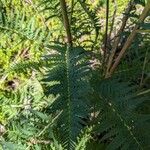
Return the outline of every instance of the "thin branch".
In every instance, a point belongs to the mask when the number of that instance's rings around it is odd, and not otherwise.
[[[140,84],[140,88],[143,84],[144,76],[144,74],[147,61],[148,54],[148,50],[147,49],[145,56],[143,64],[142,73]]]
[[[58,119],[62,112],[61,110],[58,114],[58,116],[57,114],[55,118],[53,118],[53,120],[46,126],[45,127],[38,135],[37,137],[40,137],[49,127],[53,125],[54,122]]]
[[[108,45],[108,33],[109,19],[109,0],[107,0],[106,3],[106,22],[105,29],[104,42],[104,50],[103,48],[104,53],[102,61],[102,70],[105,70],[106,65],[105,67],[106,60],[107,58],[106,59],[107,55],[108,49],[107,43]]]
[[[71,32],[70,25],[67,12],[67,8],[65,0],[60,0],[61,9],[63,18],[64,26],[66,31],[67,37],[67,39],[69,46],[72,46],[72,37]]]
[[[149,94],[150,93],[150,89],[146,89],[148,90],[145,90],[141,92],[138,94],[137,95],[137,96],[146,95],[144,94]]]
[[[104,57],[106,56],[107,50],[108,36],[108,32],[109,18],[109,0],[107,0],[106,9],[106,23],[105,36],[104,50]],[[105,59],[106,58],[104,58],[104,59]]]
[[[117,9],[118,5],[117,7],[117,2],[118,1],[114,0],[114,11],[112,19],[112,21],[109,34],[109,38],[111,39],[111,37],[114,27],[115,20],[116,18]]]
[[[136,35],[137,31],[137,30],[140,26],[140,25],[145,19],[150,11],[150,0],[149,0],[146,5],[140,17],[138,22],[135,26],[133,30],[129,36],[121,51],[120,52],[118,57],[117,57],[115,62],[111,68],[109,74],[109,76],[111,76],[118,66],[126,51],[131,45]]]

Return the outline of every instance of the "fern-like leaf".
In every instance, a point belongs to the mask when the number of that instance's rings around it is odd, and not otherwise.
[[[150,123],[149,125],[150,116],[147,114],[140,114],[138,110],[140,105],[141,106],[143,102],[148,100],[148,97],[144,95],[140,96],[132,86],[131,87],[126,83],[121,83],[117,81],[104,80],[98,85],[97,92],[99,93],[100,99],[99,101],[101,105],[101,109],[104,110],[99,114],[98,119],[99,123],[96,128],[96,131],[102,135],[101,141],[106,141],[109,143],[107,147],[108,150],[113,150],[120,149],[131,150],[129,149],[136,150],[141,150],[141,149],[145,150],[149,149],[149,143],[150,135],[148,131],[149,131]]]
[[[51,110],[55,111],[56,112],[62,110],[64,110],[63,111],[60,118],[58,122],[58,132],[61,132],[64,137],[62,140],[64,147],[65,147],[69,150],[73,149],[75,145],[76,139],[82,128],[83,121],[82,120],[88,113],[88,101],[86,96],[87,92],[89,89],[89,85],[86,76],[89,72],[90,68],[88,63],[86,63],[85,52],[82,48],[77,47],[73,48],[69,48],[65,46],[54,46],[50,47],[49,45],[49,48],[55,49],[56,53],[45,58],[47,59],[55,65],[48,72],[44,80],[43,81],[47,83],[46,86],[46,92],[48,95],[53,94],[57,96],[57,97],[52,106],[51,105]]]

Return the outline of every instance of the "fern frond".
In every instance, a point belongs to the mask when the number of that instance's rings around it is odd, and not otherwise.
[[[87,148],[87,144],[91,137],[91,135],[92,127],[88,127],[85,131],[83,131],[81,135],[82,135],[82,136],[78,138],[78,142],[75,148],[75,150],[83,150]]]
[[[46,20],[47,22],[50,18],[51,19],[55,17],[59,17],[61,13],[60,14],[61,11],[60,10],[59,1],[57,0],[50,1],[48,0],[43,0],[45,1],[40,1],[40,3],[38,7],[40,9],[42,9],[40,11],[45,13],[48,12],[48,16],[47,14],[46,17],[47,15]]]
[[[148,96],[138,96],[136,91],[126,83],[121,83],[117,81],[103,80],[98,87],[97,92],[99,92],[100,99],[99,101],[101,105],[102,113],[101,111],[98,118],[99,122],[99,125],[97,125],[97,132],[99,132],[102,136],[101,141],[107,141],[109,144],[107,148],[109,150],[115,150],[119,148],[122,150],[123,149],[127,150],[130,149],[137,150],[146,149],[150,146],[149,144],[149,140],[150,136],[148,132],[150,123],[149,125],[150,116],[145,114],[145,115],[140,114],[138,111],[139,106],[141,106],[143,102],[148,100]]]
[[[100,29],[99,20],[97,16],[96,17],[96,13],[94,10],[94,12],[90,10],[90,5],[88,5],[88,4],[83,2],[80,0],[78,0],[78,1],[83,9],[90,19],[95,29],[96,34],[98,34],[98,33]]]
[[[84,55],[85,51],[82,48],[76,47],[70,49],[65,46],[61,47],[62,46],[53,46],[53,49],[57,52],[51,56],[49,54],[50,61],[55,62],[53,67],[48,72],[44,80],[43,78],[43,81],[47,83],[46,86],[47,91],[46,92],[48,95],[53,94],[58,96],[51,107],[52,110],[56,112],[62,110],[63,110],[61,117],[59,118],[58,125],[58,132],[60,132],[65,136],[62,140],[64,147],[65,147],[69,150],[74,148],[76,140],[77,137],[83,127],[82,126],[83,121],[82,120],[88,113],[88,102],[87,97],[86,95],[89,89],[89,85],[87,80],[85,74],[88,75],[90,69],[89,65],[84,61],[86,61],[86,57]]]
[[[1,17],[0,20],[0,30],[1,34],[3,34],[8,37],[12,37],[16,38],[16,36],[18,36],[22,39],[22,43],[24,43],[27,41],[29,41],[33,48],[34,45],[34,48],[43,47],[44,44],[46,44],[46,42],[49,42],[50,34],[47,29],[48,28],[43,27],[39,27],[36,25],[36,21],[35,16],[34,16],[29,19],[27,19],[26,12],[23,11],[21,14],[19,11],[15,10],[15,13],[11,12],[6,12],[5,16],[4,14],[2,19]]]

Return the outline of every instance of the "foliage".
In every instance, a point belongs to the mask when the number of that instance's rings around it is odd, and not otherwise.
[[[115,81],[111,81],[107,80],[109,81],[102,81],[98,86],[100,87],[96,89],[96,90],[101,100],[99,105],[101,106],[101,110],[98,115],[96,119],[100,122],[100,124],[96,126],[95,131],[101,134],[103,134],[103,136],[100,141],[103,141],[108,140],[109,142],[107,149],[119,149],[117,148],[126,149],[148,149],[149,145],[149,133],[147,133],[147,130],[149,130],[149,115],[139,113],[138,110],[141,105],[144,101],[148,101],[148,96],[146,93],[144,96],[140,93],[136,93],[134,88],[130,85],[130,86],[126,83],[120,83]],[[145,128],[142,127],[144,126]]]
[[[64,144],[67,149],[71,149],[74,145],[76,138],[80,132],[81,129],[83,128],[81,124],[85,122],[81,119],[86,117],[88,113],[88,101],[86,96],[89,89],[89,85],[87,81],[86,77],[88,74],[90,68],[89,67],[89,63],[85,62],[85,51],[81,48],[71,48],[64,46],[53,46],[53,49],[57,50],[55,54],[47,55],[45,59],[54,65],[48,70],[46,76],[43,80],[43,81],[47,83],[46,88],[46,95],[50,95],[52,94],[56,95],[56,97],[55,101],[52,105],[51,108],[53,113],[55,112],[62,111],[60,118],[60,120],[58,120],[58,123],[57,132],[63,133],[59,136],[63,135],[62,139]]]
[[[149,61],[150,39],[149,30],[150,28],[149,19],[150,2],[143,0],[120,1],[76,0],[55,0],[51,1],[47,0],[0,0],[0,34],[2,38],[0,40],[0,137],[0,149],[9,150],[42,150],[40,149],[49,150],[94,150],[98,149],[119,150],[148,150],[150,146],[150,132],[149,81]],[[63,7],[59,4],[63,2]],[[70,37],[67,36],[70,31]],[[108,27],[106,22],[108,21]]]

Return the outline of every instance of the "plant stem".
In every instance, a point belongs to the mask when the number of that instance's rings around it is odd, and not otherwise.
[[[107,67],[106,76],[105,77],[109,76],[109,70],[112,64],[113,60],[114,57],[119,43],[121,38],[121,33],[123,32],[127,22],[128,18],[129,18],[128,15],[132,9],[134,2],[132,1],[134,0],[130,1],[127,8],[125,12],[125,14],[122,20],[122,24],[118,32],[117,36],[114,41],[113,47],[112,48],[111,53],[109,57]]]
[[[105,36],[104,50],[104,57],[106,56],[107,50],[108,34],[108,30],[109,18],[109,0],[107,0],[106,9],[106,23]],[[104,59],[105,59],[106,58],[104,58]]]
[[[67,12],[67,8],[65,0],[60,0],[61,9],[62,13],[64,26],[66,31],[67,37],[67,41],[69,46],[72,47],[72,37],[71,32],[70,25]]]
[[[140,25],[145,19],[150,11],[150,0],[148,0],[147,4],[144,9],[140,17],[138,22],[135,26],[133,30],[129,36],[127,40],[119,54],[118,57],[117,57],[115,62],[111,68],[109,73],[108,77],[111,76],[118,66],[126,51],[131,45],[136,35],[137,31],[137,30],[140,26]]]
[[[111,37],[114,27],[116,16],[118,5],[116,0],[114,0],[114,11],[112,19],[112,21],[109,34],[109,38],[111,39]]]
[[[146,50],[146,52],[145,56],[142,70],[142,74],[140,83],[140,87],[143,85],[144,75],[146,65],[147,61],[148,54],[148,50]]]
[[[107,43],[108,45],[108,33],[109,19],[109,0],[107,0],[106,5],[106,21],[105,30],[104,43],[104,55],[102,56],[104,56],[102,60],[102,70],[104,71],[106,66],[105,62],[106,63],[108,49],[106,48],[108,48]]]

